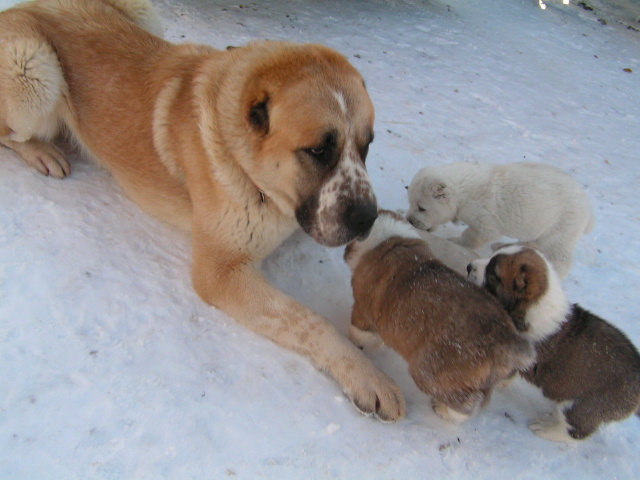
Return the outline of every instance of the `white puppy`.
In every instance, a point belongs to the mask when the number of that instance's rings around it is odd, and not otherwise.
[[[547,165],[523,162],[503,165],[468,163],[455,163],[421,169],[414,177],[408,191],[410,207],[406,217],[417,228],[430,231],[442,224],[452,221],[465,223],[468,227],[455,242],[473,250],[504,236],[514,238],[543,252],[551,262],[562,279],[567,275],[572,265],[573,250],[580,237],[593,229],[594,219],[589,198],[579,184],[564,171]]]

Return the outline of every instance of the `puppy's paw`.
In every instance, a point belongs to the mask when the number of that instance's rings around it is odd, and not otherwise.
[[[552,441],[570,443],[575,442],[575,439],[568,433],[568,426],[565,421],[560,420],[554,415],[548,414],[548,415],[533,421],[529,425],[529,427],[534,433],[542,438]]]
[[[467,247],[467,246],[462,238],[463,237],[452,237],[448,238],[449,241],[457,245]]]
[[[383,422],[394,422],[404,417],[406,413],[406,404],[402,392],[392,379],[380,371],[371,364],[371,371],[362,373],[358,378],[353,381],[351,386],[344,391],[357,409],[363,414],[367,416],[372,416]]]
[[[432,407],[435,413],[442,419],[455,424],[460,424],[469,419],[469,415],[467,415],[452,409],[442,402],[432,397]]]
[[[26,142],[17,142],[3,139],[2,143],[13,150],[20,155],[27,164],[45,176],[51,176],[55,178],[61,179],[70,174],[70,165],[61,150],[51,143],[43,142],[35,140],[30,140]]]
[[[500,242],[493,242],[490,247],[493,252],[495,252],[500,249],[507,246],[512,245],[514,245],[512,243]]]

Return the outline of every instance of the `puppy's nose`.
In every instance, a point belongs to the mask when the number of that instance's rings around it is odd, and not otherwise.
[[[362,203],[356,204],[349,214],[349,224],[351,228],[359,234],[367,233],[373,225],[378,215],[377,206],[375,203],[368,202],[366,203]]]
[[[471,263],[469,263],[466,268],[467,269],[467,273],[470,274],[472,270],[472,268],[473,268]]]

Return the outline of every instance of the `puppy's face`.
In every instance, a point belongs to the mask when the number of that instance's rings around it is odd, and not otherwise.
[[[407,218],[412,225],[422,230],[431,231],[440,225],[447,223],[455,219],[456,212],[456,208],[455,196],[450,187],[445,183],[432,178],[426,177],[419,172],[413,180],[408,190],[410,207],[407,213]]]
[[[250,176],[267,197],[273,199],[283,210],[293,212],[303,230],[321,244],[329,246],[341,245],[367,233],[377,217],[377,204],[365,163],[369,146],[373,139],[374,110],[361,76],[342,56],[331,50],[320,46],[289,46],[285,52],[280,52],[263,70],[257,72],[255,83],[245,97],[246,122],[253,134],[254,143]]]
[[[509,311],[525,308],[535,302],[543,296],[547,288],[547,266],[545,261],[536,250],[519,246],[508,246],[497,251],[491,258],[475,260],[468,265],[468,279],[475,283],[483,286],[499,299],[502,305]]]

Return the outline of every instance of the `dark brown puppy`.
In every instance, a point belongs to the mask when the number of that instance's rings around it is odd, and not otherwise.
[[[433,397],[434,410],[443,418],[460,422],[475,414],[488,401],[493,385],[511,376],[516,370],[527,368],[534,362],[533,347],[517,331],[512,320],[496,300],[484,290],[474,285],[436,259],[426,243],[403,217],[387,211],[381,211],[368,239],[349,243],[344,256],[353,273],[352,285],[355,300],[350,335],[353,342],[362,347],[379,341],[378,333],[384,343],[402,355],[409,364],[411,375],[420,389]]]
[[[517,246],[510,246],[497,251],[489,260],[480,260],[470,263],[469,274],[498,298],[535,345],[537,353],[537,365],[521,374],[525,379],[539,387],[547,398],[559,402],[555,418],[535,421],[529,426],[535,433],[550,440],[567,441],[589,437],[603,423],[622,420],[635,413],[640,415],[640,356],[636,348],[622,332],[608,322],[576,305],[569,305],[563,292],[557,275],[543,255],[534,249]]]

